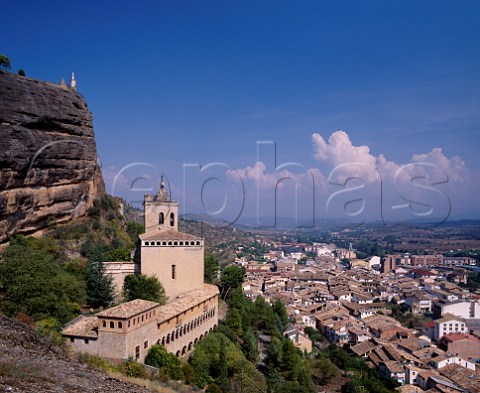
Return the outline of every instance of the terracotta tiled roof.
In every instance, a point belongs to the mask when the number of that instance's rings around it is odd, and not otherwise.
[[[475,337],[469,334],[461,333],[456,332],[458,333],[450,333],[444,336],[443,338],[444,340],[453,342],[454,341],[464,340],[468,340],[476,342],[480,341]]]
[[[193,235],[178,231],[169,229],[162,229],[145,233],[139,236],[141,240],[202,240],[201,238]]]
[[[454,320],[461,321],[463,322],[463,318],[456,316],[452,314],[446,313],[448,314],[444,314],[442,318],[435,321],[437,323],[441,323],[450,321]]]
[[[383,362],[386,368],[392,373],[404,373],[404,369],[400,362],[394,361],[385,361]]]
[[[79,316],[66,325],[61,333],[66,336],[80,337],[91,338],[97,338],[98,336],[97,332],[98,324],[98,320],[96,316]]]
[[[360,356],[362,356],[378,347],[378,345],[370,341],[365,341],[351,347],[350,349],[356,354]]]
[[[218,294],[219,292],[217,286],[208,284],[204,284],[203,289],[196,289],[181,295],[170,302],[160,307],[157,314],[157,321],[160,322],[167,320],[192,307],[197,305],[202,302]]]
[[[451,364],[439,369],[440,373],[448,378],[461,387],[469,392],[474,393],[480,393],[480,370],[478,367],[475,371],[468,369],[456,364]]]
[[[119,305],[115,307],[108,309],[97,314],[98,318],[99,317],[122,318],[123,319],[129,318],[133,316],[152,309],[159,306],[159,303],[139,299],[135,299],[135,300],[125,303]]]

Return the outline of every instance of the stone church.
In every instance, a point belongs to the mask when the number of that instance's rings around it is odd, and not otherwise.
[[[142,363],[151,346],[157,343],[164,345],[168,351],[178,356],[186,355],[193,349],[193,345],[211,331],[218,323],[218,287],[203,283],[204,269],[204,239],[178,231],[178,202],[172,201],[165,188],[163,178],[157,195],[145,195],[144,200],[145,234],[140,235],[136,263],[118,262],[107,262],[107,271],[114,279],[117,290],[121,289],[125,275],[133,274],[155,275],[164,287],[169,300],[165,305],[143,300],[134,300],[100,312],[93,316],[80,316],[66,325],[61,333],[68,339],[75,350],[113,359],[127,359],[131,357]]]

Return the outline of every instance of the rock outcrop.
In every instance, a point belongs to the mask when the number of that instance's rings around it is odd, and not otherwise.
[[[43,230],[54,223],[61,223],[86,214],[95,197],[104,193],[105,189],[98,161],[92,123],[92,116],[84,100],[78,93],[60,85],[39,81],[0,71],[0,243],[6,241],[11,235],[19,233],[33,234]]]

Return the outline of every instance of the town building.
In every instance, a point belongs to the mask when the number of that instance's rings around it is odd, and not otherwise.
[[[439,344],[439,348],[443,349],[447,353],[456,355],[464,359],[470,359],[474,361],[480,361],[480,340],[477,338],[469,334],[459,333],[451,333],[446,335],[441,338]]]
[[[124,263],[118,262],[108,264],[108,274],[111,274],[118,289],[123,285],[123,280],[127,273],[138,274],[155,275],[164,287],[168,300],[165,305],[137,299],[100,312],[93,316],[80,316],[66,325],[61,333],[68,339],[75,350],[117,360],[124,360],[130,358],[143,362],[151,346],[158,343],[165,346],[168,351],[179,356],[185,355],[191,351],[195,343],[213,330],[218,323],[218,287],[203,283],[204,253],[204,242],[201,238],[178,231],[178,202],[171,201],[162,179],[159,192],[155,195],[146,195],[144,203],[145,209],[145,233],[139,236],[139,259],[134,263],[128,262]]]
[[[442,337],[450,333],[467,333],[468,329],[463,319],[455,316],[451,314],[445,314],[442,318],[434,321],[433,335],[432,339],[438,343]]]

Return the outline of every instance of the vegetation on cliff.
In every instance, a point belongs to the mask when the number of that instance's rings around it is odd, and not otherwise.
[[[19,237],[13,240],[11,246],[1,255],[0,266],[0,310],[6,315],[12,317],[22,314],[30,316],[36,320],[40,320],[53,317],[63,323],[73,318],[79,311],[80,307],[85,301],[85,286],[83,282],[69,272],[61,268],[52,255],[43,247],[49,247],[47,242],[37,242],[27,238]]]
[[[9,246],[0,255],[0,311],[9,316],[25,315],[38,321],[52,317],[61,323],[65,323],[80,313],[81,307],[87,306],[96,307],[109,305],[113,300],[111,280],[100,273],[103,267],[102,261],[115,260],[129,260],[138,234],[143,229],[136,224],[131,225],[126,222],[119,212],[118,200],[105,194],[96,200],[87,217],[77,218],[66,225],[58,226],[52,223],[48,234],[42,238],[26,237],[19,235],[12,237]]]
[[[10,58],[4,55],[5,54],[0,54],[0,69],[10,69],[11,67],[11,62]]]

